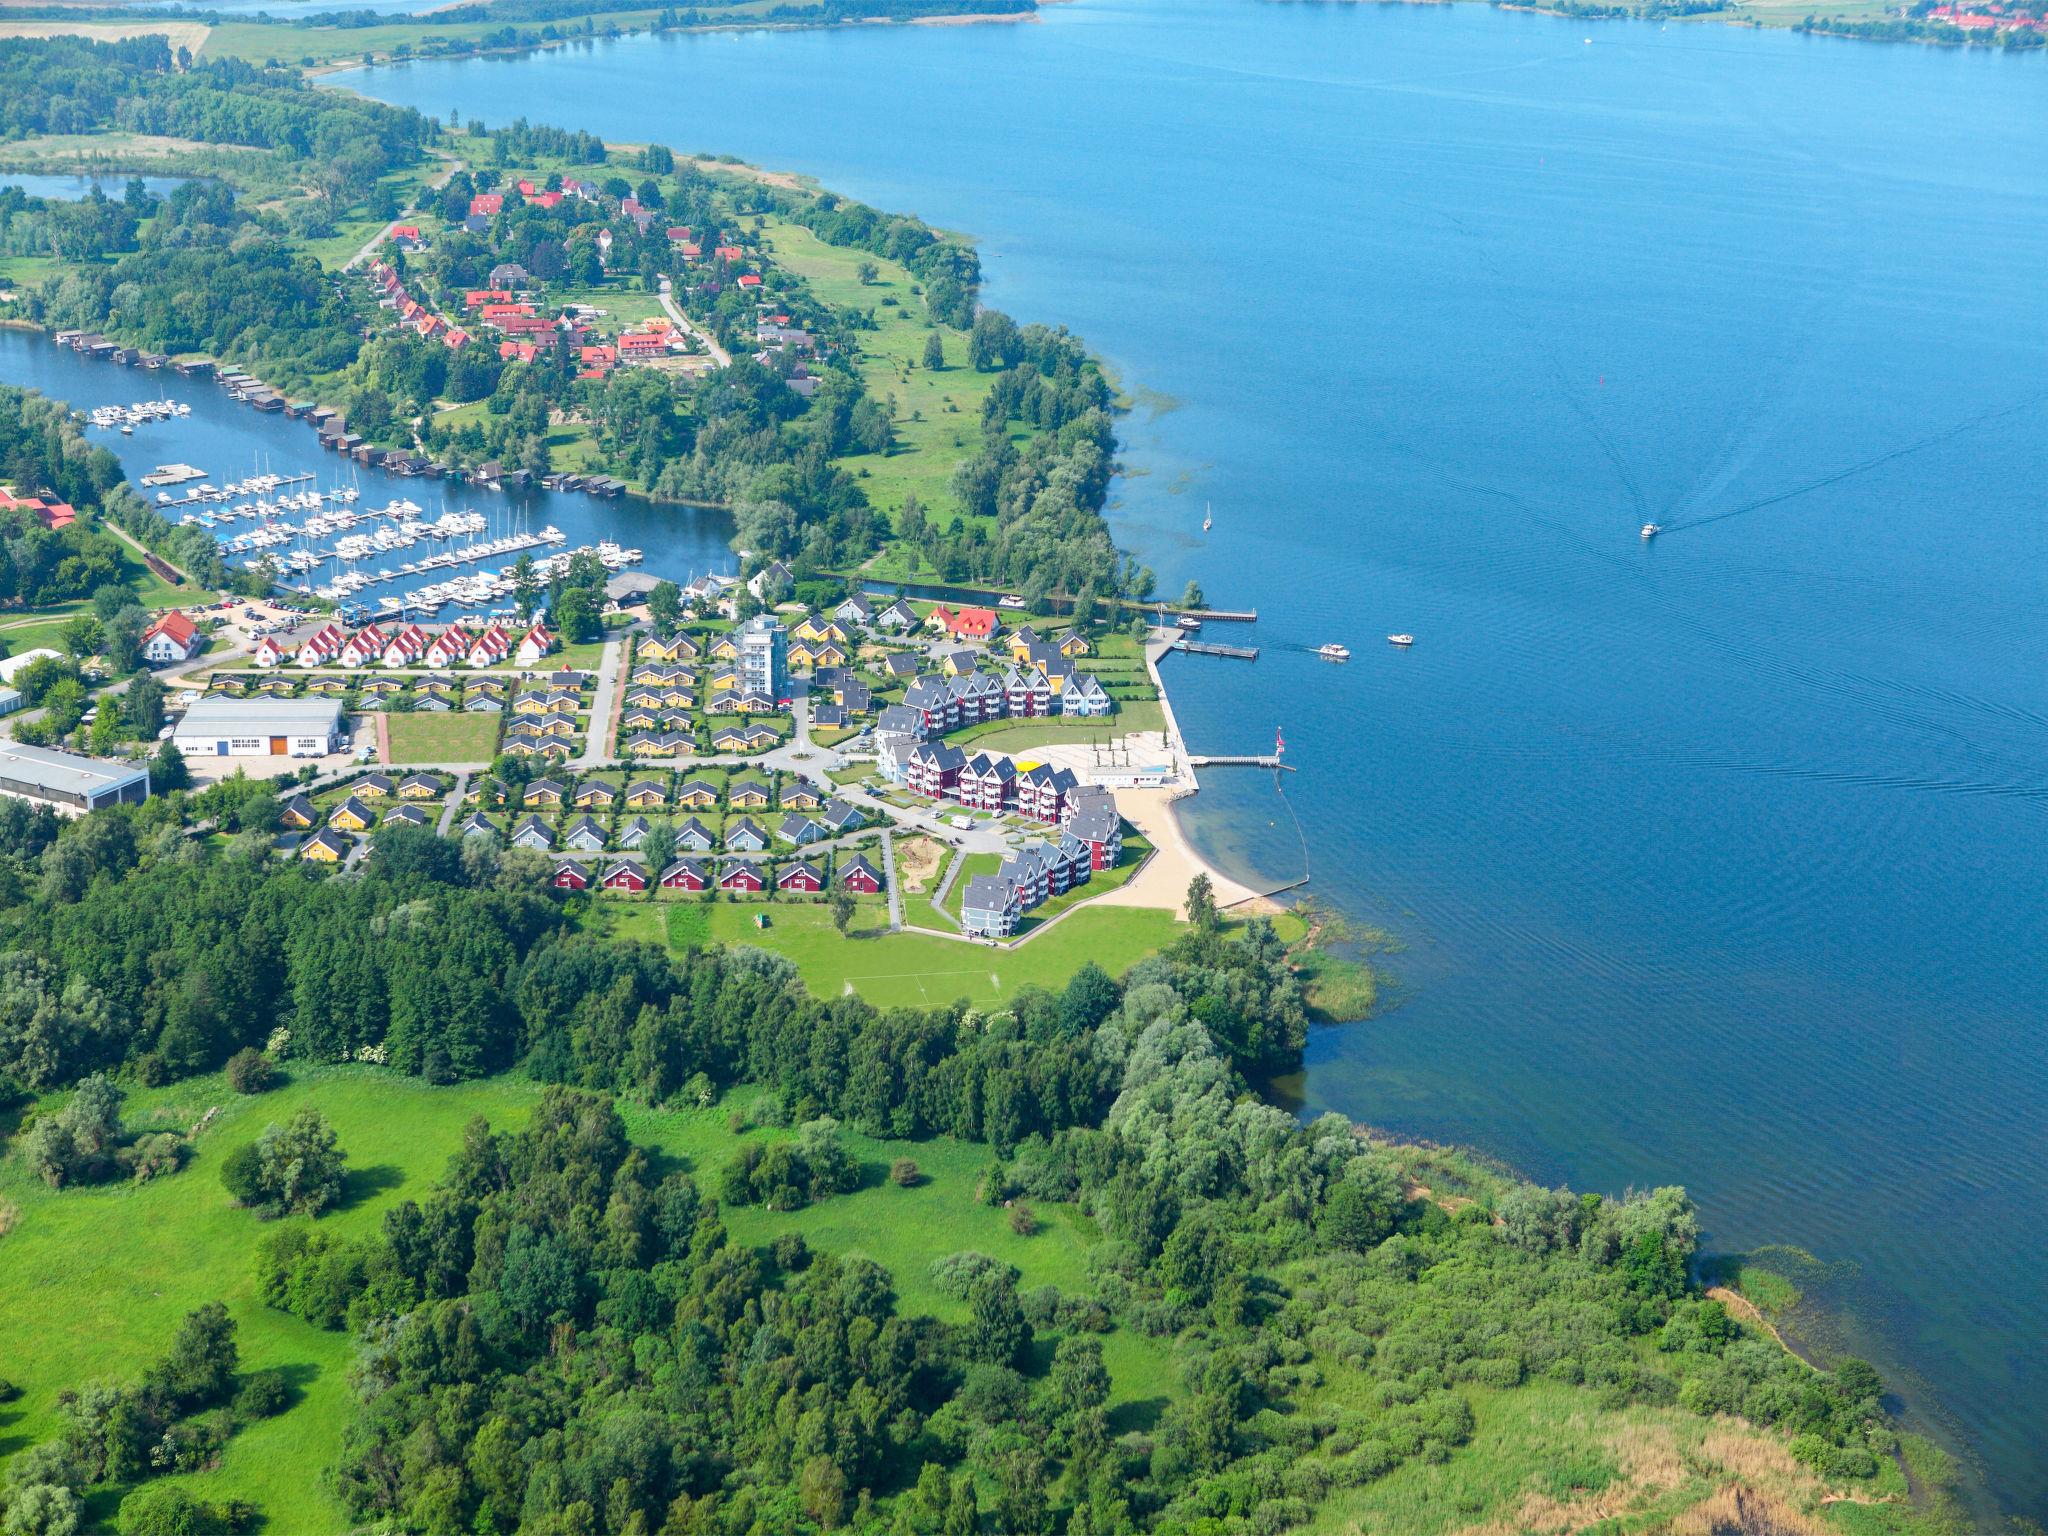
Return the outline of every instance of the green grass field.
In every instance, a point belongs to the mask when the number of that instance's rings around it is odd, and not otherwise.
[[[925,347],[934,331],[907,268],[857,249],[829,245],[801,225],[770,219],[763,235],[777,263],[806,280],[816,297],[831,305],[873,310],[878,329],[860,333],[859,366],[871,396],[894,399],[896,444],[892,453],[850,455],[838,462],[859,478],[871,501],[893,515],[912,491],[929,512],[949,517],[960,509],[948,486],[953,466],[978,444],[980,412],[995,376],[977,373],[966,366],[966,333],[938,325],[947,368],[934,373],[921,366]],[[877,268],[877,281],[863,286],[856,274],[864,260]]]
[[[1028,753],[1031,748],[1069,742],[1106,741],[1134,733],[1164,731],[1164,714],[1160,703],[1150,700],[1122,702],[1114,714],[1094,721],[1056,716],[1034,719],[989,721],[949,734],[947,740],[954,745],[1013,754]]]
[[[494,753],[499,716],[495,714],[471,714],[458,712],[446,714],[395,713],[388,716],[392,763],[488,762]]]
[[[207,1497],[245,1497],[265,1506],[270,1536],[329,1536],[344,1525],[313,1470],[331,1461],[348,1408],[349,1341],[263,1307],[254,1295],[250,1256],[265,1226],[231,1204],[218,1179],[222,1158],[307,1102],[317,1104],[336,1127],[352,1168],[347,1205],[324,1223],[349,1235],[374,1231],[384,1210],[401,1198],[424,1195],[460,1142],[462,1125],[479,1112],[499,1125],[520,1123],[538,1091],[532,1084],[510,1079],[443,1089],[372,1069],[306,1070],[276,1093],[253,1099],[236,1096],[217,1075],[131,1096],[126,1112],[130,1126],[188,1127],[216,1103],[224,1112],[202,1136],[186,1169],[151,1184],[53,1192],[26,1176],[18,1159],[0,1161],[0,1202],[19,1207],[19,1219],[0,1245],[0,1355],[25,1396],[2,1413],[0,1448],[15,1449],[54,1431],[57,1392],[88,1381],[135,1375],[162,1350],[184,1313],[208,1300],[223,1300],[237,1320],[244,1368],[287,1369],[301,1398],[290,1412],[247,1428],[232,1440],[218,1469],[189,1480]]]
[[[502,1129],[522,1124],[541,1089],[514,1076],[441,1089],[370,1066],[296,1069],[285,1087],[256,1099],[234,1095],[217,1075],[131,1096],[126,1111],[131,1127],[192,1125],[212,1105],[222,1106],[184,1170],[148,1184],[50,1192],[11,1159],[0,1165],[0,1203],[18,1214],[0,1249],[0,1359],[24,1396],[0,1412],[0,1452],[22,1448],[56,1431],[58,1393],[89,1381],[135,1376],[161,1351],[187,1310],[221,1299],[236,1319],[243,1369],[282,1368],[298,1393],[293,1408],[236,1434],[217,1469],[183,1479],[200,1497],[249,1499],[263,1508],[266,1536],[328,1536],[347,1527],[320,1474],[334,1461],[352,1405],[346,1379],[353,1343],[262,1306],[254,1293],[251,1255],[268,1226],[231,1205],[217,1178],[224,1157],[303,1105],[314,1104],[333,1122],[351,1165],[344,1208],[320,1220],[322,1228],[350,1236],[373,1232],[391,1204],[428,1193],[474,1114]],[[863,1189],[792,1214],[740,1208],[727,1214],[734,1239],[757,1244],[794,1229],[820,1250],[864,1253],[892,1271],[901,1308],[958,1319],[963,1310],[929,1284],[932,1260],[972,1246],[1017,1265],[1027,1286],[1084,1287],[1086,1249],[1099,1235],[1087,1217],[1062,1207],[1041,1206],[1042,1230],[1027,1238],[1011,1231],[1007,1212],[977,1204],[972,1192],[987,1149],[950,1142],[905,1143],[850,1138],[867,1176]],[[723,1105],[682,1113],[621,1105],[632,1138],[682,1162],[709,1189],[738,1142],[726,1122],[744,1090]],[[1173,1389],[1166,1346],[1121,1330],[1104,1341],[1122,1416],[1142,1424]],[[915,1159],[925,1177],[912,1189],[889,1184],[886,1169],[899,1156]],[[110,1517],[115,1499],[102,1497],[89,1512],[97,1521]],[[786,1137],[783,1130],[754,1130],[751,1138]]]
[[[862,904],[850,937],[838,935],[823,904],[692,902],[621,903],[600,909],[607,931],[615,937],[681,946],[717,943],[748,944],[788,956],[813,994],[823,997],[854,991],[878,1007],[938,1005],[960,999],[985,1007],[999,1004],[1025,985],[1061,988],[1090,959],[1115,975],[1172,941],[1180,924],[1168,912],[1132,907],[1110,907],[1080,912],[1020,949],[1008,951],[917,933],[887,933],[885,909],[880,902]],[[905,896],[905,920],[935,928],[942,924],[923,896]],[[756,913],[768,915],[766,929],[755,925]]]

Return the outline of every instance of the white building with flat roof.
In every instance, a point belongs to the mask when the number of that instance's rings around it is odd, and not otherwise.
[[[322,698],[282,699],[233,699],[206,697],[193,704],[176,726],[172,737],[186,758],[251,755],[318,757],[343,750],[347,735],[346,719],[340,702]]]
[[[87,811],[118,803],[138,803],[149,798],[150,784],[146,768],[89,757],[51,748],[0,740],[0,794],[78,811]]]

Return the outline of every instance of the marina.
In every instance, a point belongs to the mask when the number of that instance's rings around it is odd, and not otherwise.
[[[321,458],[318,438],[287,413],[241,410],[234,370],[163,368],[155,380],[159,399],[123,404],[123,372],[103,366],[114,354],[13,330],[0,334],[0,379],[45,390],[77,408],[162,517],[212,534],[230,570],[264,571],[284,596],[329,600],[357,619],[509,614],[517,599],[516,562],[530,557],[533,580],[543,585],[581,553],[615,573],[648,563],[680,580],[691,574],[737,572],[728,519],[716,511],[654,504],[608,493],[441,480],[426,489],[416,477],[350,458]]]

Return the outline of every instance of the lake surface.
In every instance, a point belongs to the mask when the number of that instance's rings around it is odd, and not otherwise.
[[[722,512],[649,503],[635,498],[607,500],[577,493],[505,492],[357,467],[320,448],[310,426],[237,403],[217,383],[187,379],[168,370],[153,372],[92,360],[30,332],[0,329],[0,382],[32,387],[87,412],[100,405],[126,405],[163,396],[191,405],[191,415],[136,425],[131,436],[92,427],[86,435],[116,453],[132,480],[167,462],[204,469],[207,482],[219,487],[261,472],[313,478],[284,487],[286,493],[354,487],[360,495],[352,508],[360,513],[409,498],[429,521],[446,512],[478,511],[488,522],[481,539],[534,531],[553,523],[566,537],[563,543],[530,549],[534,558],[607,540],[643,550],[646,568],[685,581],[694,573],[737,571],[729,518]],[[355,569],[380,576],[352,599],[374,607],[381,596],[407,593],[454,575],[508,567],[514,554],[412,576],[399,576],[394,567],[468,541],[424,543],[357,562]],[[259,525],[254,518],[241,518],[213,530],[222,543]],[[460,609],[410,610],[407,616],[453,618]],[[368,535],[396,520],[364,522],[350,531]],[[323,581],[345,567],[332,563],[305,580]],[[306,513],[285,512],[283,520],[303,526]],[[332,546],[330,537],[303,542],[308,549]],[[186,509],[166,508],[166,516],[182,517]],[[189,483],[164,493],[183,497]],[[303,546],[288,542],[277,553]],[[137,488],[152,502],[157,493]]]
[[[19,173],[0,170],[0,188],[17,187],[30,197],[69,202],[84,201],[96,186],[108,199],[118,201],[124,196],[130,176],[102,177],[80,174]],[[144,187],[152,196],[166,197],[189,178],[173,176],[141,176]]]
[[[2038,457],[2048,414],[2048,75],[2041,60],[1678,25],[1591,24],[1465,7],[1284,6],[1229,0],[1085,0],[1029,24],[635,38],[510,59],[427,62],[350,77],[379,97],[499,123],[522,115],[765,162],[977,236],[995,304],[1083,333],[1144,405],[1129,421],[1115,528],[1175,592],[1191,576],[1218,602],[1260,609],[1258,663],[1176,659],[1175,703],[1197,750],[1262,750],[1284,725],[1294,774],[1283,803],[1262,774],[1216,772],[1190,814],[1192,833],[1235,872],[1284,880],[1309,863],[1318,896],[1395,937],[1399,1003],[1365,1026],[1318,1033],[1301,1093],[1309,1105],[1494,1152],[1541,1178],[1600,1188],[1685,1181],[1719,1249],[1797,1243],[1826,1265],[1825,1298],[1854,1308],[1846,1334],[1971,1449],[2005,1508],[2048,1520],[2048,1288],[2034,1216],[2047,1167],[2048,541]],[[1301,648],[1339,638],[1358,654],[1346,668],[1318,663]]]

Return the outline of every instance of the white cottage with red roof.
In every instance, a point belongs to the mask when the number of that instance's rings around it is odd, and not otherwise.
[[[184,613],[172,610],[159,616],[143,634],[141,649],[144,659],[155,666],[187,661],[198,650],[200,639],[196,626]]]

